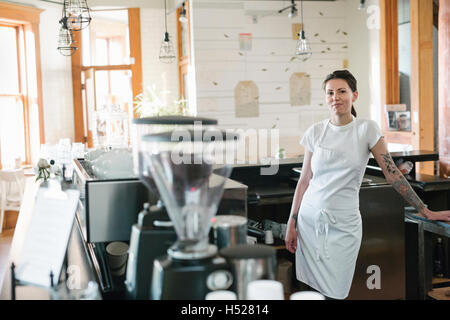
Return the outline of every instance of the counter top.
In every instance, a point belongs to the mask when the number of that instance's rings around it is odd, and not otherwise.
[[[260,167],[269,166],[276,163],[280,165],[300,164],[303,163],[304,156],[300,156],[298,157],[289,158],[281,159],[275,159],[273,158],[269,159],[267,163],[263,163],[259,161],[255,163],[235,164],[231,167],[235,168],[256,167]]]
[[[417,162],[431,161],[435,161],[439,160],[439,155],[437,152],[425,150],[412,150],[414,151],[402,152],[391,152],[390,154],[393,159],[397,159],[401,158],[406,161]],[[272,159],[267,163],[263,163],[259,161],[255,163],[235,164],[234,163],[233,168],[258,167],[269,166],[271,161],[280,165],[302,164],[305,156],[301,155],[296,157],[281,159]],[[369,158],[369,165],[377,165],[377,161],[373,158]]]
[[[424,191],[429,191],[450,190],[450,178],[446,178],[438,176],[424,174],[416,173],[414,178],[408,179],[411,185],[420,189]]]

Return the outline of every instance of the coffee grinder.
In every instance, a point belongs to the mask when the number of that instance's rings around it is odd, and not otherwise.
[[[130,241],[130,245],[125,284],[126,284],[126,297],[129,299],[149,299],[152,277],[153,263],[154,259],[165,254],[167,250],[176,240],[176,234],[173,225],[168,215],[152,176],[147,165],[143,165],[142,144],[142,136],[153,133],[162,132],[173,129],[193,129],[196,125],[206,127],[217,124],[217,120],[203,118],[183,116],[163,116],[159,117],[153,117],[133,119],[132,134],[134,172],[148,189],[150,193],[149,197],[152,204],[148,203],[144,204],[144,209],[139,213],[137,223],[132,226]]]
[[[152,283],[150,297],[156,300],[176,299],[204,299],[207,293],[217,290],[225,290],[231,287],[233,281],[229,266],[224,259],[217,256],[217,246],[209,243],[209,231],[220,200],[222,196],[225,182],[231,173],[231,163],[234,158],[234,153],[237,137],[215,129],[208,130],[179,130],[156,134],[147,135],[143,137],[141,152],[143,156],[144,165],[149,169],[175,229],[177,236],[177,240],[167,251],[167,255],[154,260]]]

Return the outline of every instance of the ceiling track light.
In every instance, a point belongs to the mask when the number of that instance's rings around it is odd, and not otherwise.
[[[297,13],[298,11],[294,5],[291,9],[290,13],[288,15],[289,18],[293,18],[297,16]]]
[[[364,10],[366,8],[365,1],[366,0],[360,0],[360,3],[358,9],[360,10]]]
[[[298,9],[296,7],[295,1],[293,0],[291,0],[291,5],[282,9],[278,11],[278,13],[282,13],[284,11],[288,9],[290,9],[288,16],[289,18],[293,18],[297,16]]]
[[[185,6],[185,2],[183,2],[180,11],[179,21],[182,23],[186,23],[187,21],[186,11]]]

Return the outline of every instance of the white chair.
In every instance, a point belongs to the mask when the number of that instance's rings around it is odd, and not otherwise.
[[[20,211],[20,208],[24,192],[25,178],[23,169],[15,169],[11,170],[0,170],[0,233],[2,233],[3,225],[5,210]]]

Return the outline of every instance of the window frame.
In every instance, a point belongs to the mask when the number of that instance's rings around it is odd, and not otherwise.
[[[21,165],[31,165],[32,159],[31,149],[30,106],[34,100],[37,105],[40,144],[45,144],[44,117],[43,111],[42,88],[41,61],[40,54],[40,42],[39,31],[40,15],[44,10],[42,9],[11,3],[0,2],[0,24],[2,25],[16,28],[16,40],[18,59],[19,83],[19,93],[16,95],[22,100],[24,119],[25,157]],[[35,66],[34,64],[36,79],[30,79],[27,69],[32,68],[27,60],[27,47],[34,46],[35,58]],[[36,96],[32,97],[28,91],[30,81],[36,81]],[[23,42],[24,53],[23,51],[25,65],[21,66],[20,59],[19,41]],[[34,42],[30,44],[25,35],[28,31],[33,34]],[[19,30],[22,30],[24,37],[20,41]],[[1,159],[0,157],[0,168],[2,168]]]
[[[178,61],[178,67],[179,89],[179,99],[186,99],[186,93],[184,89],[185,88],[184,79],[184,75],[188,73],[191,60],[191,48],[190,19],[190,10],[189,1],[185,1],[186,16],[187,20],[186,24],[187,36],[187,47],[186,49],[187,55],[183,56],[182,54],[183,50],[182,43],[182,29],[181,24],[182,24],[179,20],[181,9],[182,7],[178,8],[176,12],[177,30],[177,39]]]

